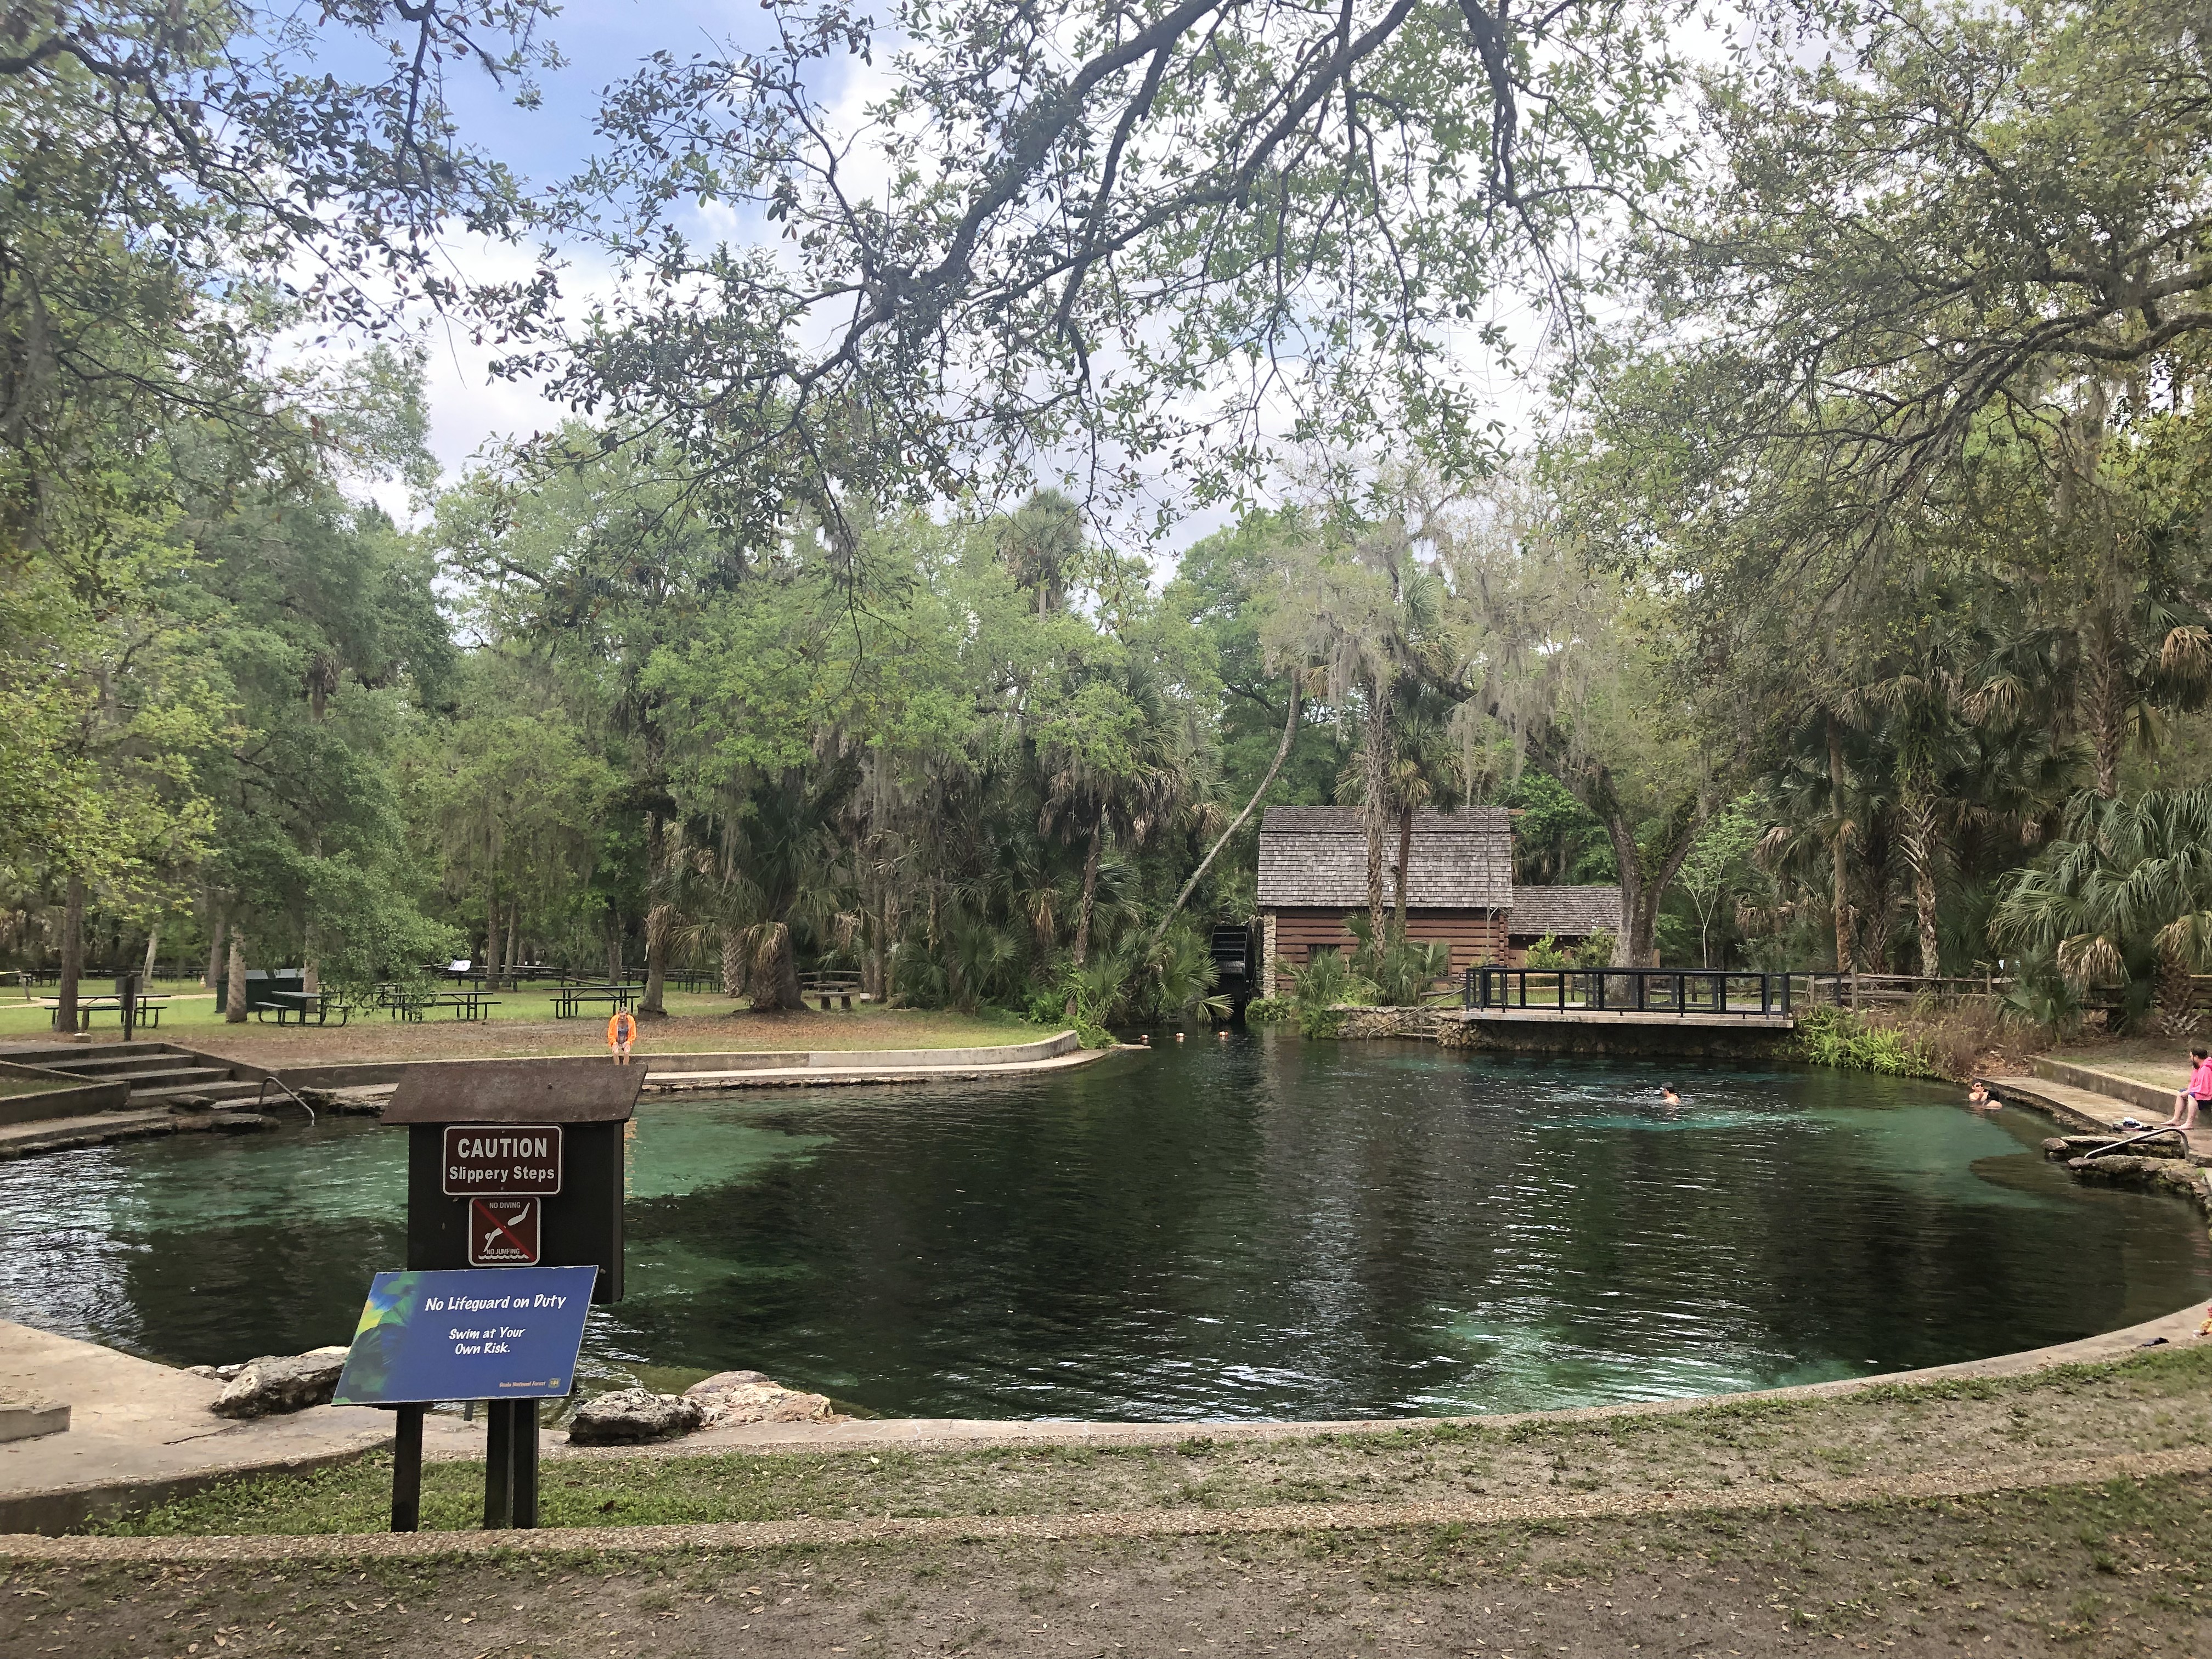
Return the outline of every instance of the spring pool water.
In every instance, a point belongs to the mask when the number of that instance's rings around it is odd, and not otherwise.
[[[1462,1055],[1418,1042],[1309,1042],[1273,1031],[1190,1042],[1016,1082],[644,1098],[628,1143],[629,1299],[592,1317],[585,1375],[663,1376],[744,1366],[880,1414],[1182,1420],[1349,1417],[1547,1408],[1783,1385],[1937,1364],[2067,1340],[2169,1312],[2212,1289],[2205,1226],[2182,1200],[2078,1186],[2037,1151],[2051,1126],[2027,1113],[1970,1114],[1950,1087],[1808,1069]],[[225,1362],[347,1340],[373,1271],[403,1265],[404,1133],[344,1118],[249,1138],[192,1137],[85,1150],[0,1165],[0,1316],[175,1363]],[[1672,1112],[1657,1097],[1671,1079],[1685,1098]]]

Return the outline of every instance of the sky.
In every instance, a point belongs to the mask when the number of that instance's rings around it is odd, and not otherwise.
[[[769,39],[759,5],[738,0],[569,0],[550,27],[566,66],[539,72],[540,106],[524,110],[480,72],[455,68],[446,86],[465,139],[541,188],[569,175],[591,156],[601,94],[659,50],[683,58],[723,53],[733,41],[740,47]],[[450,481],[488,441],[557,425],[568,412],[525,386],[494,380],[487,370],[495,350],[472,346],[463,331],[428,324],[428,376],[432,450]],[[523,275],[534,267],[534,251],[455,237],[448,242],[449,255],[473,276]],[[562,283],[571,311],[606,283],[604,270],[574,264]]]

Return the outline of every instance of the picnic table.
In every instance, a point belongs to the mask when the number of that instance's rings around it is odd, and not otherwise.
[[[396,989],[387,1003],[392,1019],[420,1022],[428,1010],[447,1008],[455,1020],[477,1020],[489,1018],[489,1010],[499,1006],[499,999],[489,997],[480,989],[472,988],[453,992],[420,993]]]
[[[862,981],[857,975],[825,972],[819,972],[800,976],[801,996],[818,997],[820,1011],[829,1012],[833,996],[839,1000],[843,1011],[851,1011],[853,996],[864,994]]]
[[[348,1023],[353,1005],[334,992],[278,990],[264,993],[267,1000],[255,1009],[257,1021],[265,1021],[266,1016],[274,1011],[280,1027],[290,1024],[325,1025],[334,1013],[342,1027]]]
[[[112,1013],[120,1021],[124,999],[119,995],[105,994],[94,996],[80,996],[76,1001],[77,1030],[89,1031],[95,1013]],[[161,1012],[169,1000],[166,994],[152,996],[142,994],[136,999],[135,1024],[158,1028]],[[40,1005],[48,1008],[58,1007],[58,1000],[42,999]]]
[[[584,1005],[605,1003],[611,1013],[628,1007],[642,995],[644,986],[637,984],[565,984],[556,988],[553,994],[555,1018],[573,1018],[583,1012]]]

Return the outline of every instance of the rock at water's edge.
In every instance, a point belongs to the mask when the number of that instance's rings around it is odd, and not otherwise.
[[[700,1401],[684,1396],[660,1395],[640,1387],[600,1395],[580,1407],[569,1424],[569,1440],[572,1444],[625,1444],[676,1437],[692,1431],[711,1419],[711,1409]]]
[[[325,1346],[296,1357],[270,1356],[251,1360],[224,1388],[210,1408],[216,1414],[232,1418],[248,1419],[292,1413],[328,1402],[334,1392],[349,1350],[343,1346]]]
[[[757,1371],[738,1370],[720,1373],[690,1387],[685,1395],[713,1408],[714,1421],[720,1423],[769,1423],[831,1422],[842,1420],[826,1395],[786,1389]]]

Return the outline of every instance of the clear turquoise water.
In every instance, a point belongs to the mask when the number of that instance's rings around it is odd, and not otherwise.
[[[708,1370],[744,1365],[884,1413],[1186,1419],[1429,1413],[1569,1406],[1796,1382],[1934,1364],[2075,1338],[2168,1311],[2212,1290],[2204,1227],[2180,1200],[2076,1187],[2034,1150],[2049,1126],[2021,1113],[1978,1118],[1948,1088],[1810,1071],[1459,1057],[1423,1044],[1310,1044],[1272,1034],[1169,1046],[1044,1079],[927,1090],[818,1091],[643,1103],[629,1146],[629,1298],[594,1316],[586,1355],[602,1371],[630,1362]],[[231,1360],[347,1338],[371,1272],[401,1262],[404,1135],[352,1119],[257,1137],[136,1143],[0,1165],[0,1315],[179,1362]],[[1686,1097],[1671,1115],[1656,1099],[1670,1078]]]

